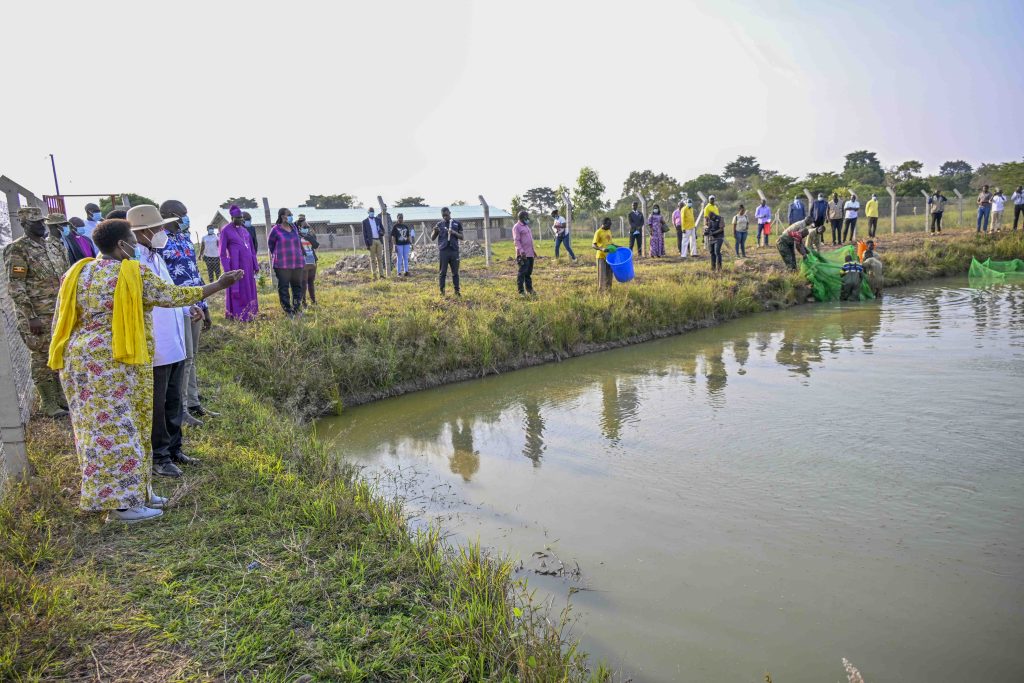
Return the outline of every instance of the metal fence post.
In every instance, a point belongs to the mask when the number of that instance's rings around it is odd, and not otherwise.
[[[959,190],[954,188],[954,192],[958,199],[959,220],[957,228],[963,228],[963,195]]]
[[[563,192],[563,197],[566,208],[566,226],[567,232],[571,235],[573,216],[573,208],[569,193],[568,191]]]
[[[895,191],[890,187],[886,187],[886,192],[890,195],[891,207],[890,211],[891,219],[891,234],[895,234],[896,230],[896,211],[898,204]]]
[[[485,243],[485,264],[488,269],[491,265],[490,232],[490,223],[489,206],[485,199],[482,195],[477,195],[483,210],[484,241]]]
[[[625,237],[624,226],[624,218],[623,216],[619,216],[620,226],[620,239],[624,239]]]
[[[264,229],[265,235],[264,245],[266,243],[269,254],[269,235],[271,230],[272,222],[268,199],[267,197],[263,197],[262,201],[265,217]],[[271,259],[271,269],[270,267],[271,282],[276,285],[277,280],[276,273],[272,265],[272,256]],[[258,249],[256,249],[258,255]]]
[[[640,256],[649,255],[650,253],[649,234],[646,240],[644,237],[645,228],[648,217],[647,202],[646,198],[641,192],[635,195],[641,203],[641,211],[644,219],[645,225],[641,227],[641,243]],[[647,254],[644,253],[644,244],[647,243]]]
[[[929,213],[928,200],[929,196],[926,190],[919,190],[925,199],[924,208],[924,229],[926,233],[929,228]]]
[[[355,229],[353,225],[350,225],[350,231],[352,250],[354,255],[357,255],[357,250],[355,233]]]

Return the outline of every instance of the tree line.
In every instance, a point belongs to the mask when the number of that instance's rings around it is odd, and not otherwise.
[[[874,151],[858,150],[847,154],[842,171],[811,172],[800,178],[763,168],[756,157],[740,155],[719,173],[704,173],[683,183],[666,173],[649,170],[633,171],[626,177],[619,199],[612,201],[603,199],[606,188],[593,168],[582,167],[573,188],[534,187],[512,197],[510,202],[512,214],[524,209],[537,213],[546,213],[556,208],[565,209],[563,196],[569,194],[576,216],[589,217],[601,212],[622,214],[628,211],[632,202],[641,194],[649,203],[659,203],[664,207],[675,206],[684,195],[696,199],[698,191],[716,194],[719,201],[746,201],[756,204],[759,190],[773,200],[802,194],[805,188],[813,194],[821,193],[830,196],[834,191],[845,197],[852,191],[863,197],[875,193],[886,197],[886,187],[892,187],[898,196],[920,196],[922,190],[929,192],[937,190],[950,194],[957,190],[965,194],[979,190],[984,184],[1010,191],[1024,181],[1024,162],[986,163],[976,168],[962,159],[943,162],[936,175],[923,176],[923,162],[910,160],[885,168]]]

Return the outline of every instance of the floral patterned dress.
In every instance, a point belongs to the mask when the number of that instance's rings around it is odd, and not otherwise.
[[[93,511],[131,508],[147,504],[152,464],[151,433],[153,402],[153,377],[151,365],[132,365],[113,360],[112,332],[114,297],[120,266],[117,260],[96,260],[84,266],[80,274],[76,296],[76,322],[64,352],[65,365],[59,374],[68,400],[76,447],[82,469],[80,508]],[[153,354],[152,307],[187,307],[202,300],[202,287],[178,287],[167,283],[144,267],[141,271],[145,326],[150,358]]]

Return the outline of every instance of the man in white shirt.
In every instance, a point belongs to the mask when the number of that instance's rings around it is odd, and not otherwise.
[[[91,238],[93,231],[99,222],[103,220],[103,216],[98,205],[90,202],[85,205],[84,210],[85,208],[86,217],[84,223],[84,236]]]
[[[850,241],[852,242],[856,240],[856,225],[859,214],[860,204],[855,193],[851,193],[851,199],[847,201],[844,205],[845,216],[842,242]]]
[[[993,231],[999,231],[1001,230],[1006,200],[1005,196],[1001,190],[997,188],[994,193],[992,199],[992,218],[991,222]]]
[[[1011,199],[1014,203],[1014,221],[1013,230],[1016,231],[1018,227],[1018,220],[1021,215],[1024,215],[1024,186],[1018,185],[1014,193],[1011,195]]]
[[[181,452],[181,429],[183,417],[182,386],[184,363],[186,356],[184,326],[189,308],[157,308],[152,310],[154,347],[153,362],[154,392],[152,433],[153,471],[155,475],[177,478],[183,475],[177,464],[191,463],[195,461]],[[174,284],[163,258],[157,252],[166,245],[167,235],[163,226],[177,219],[163,219],[157,208],[149,204],[130,208],[126,215],[138,242],[140,263],[169,284]]]

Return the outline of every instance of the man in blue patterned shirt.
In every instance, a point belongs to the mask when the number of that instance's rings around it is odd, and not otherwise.
[[[159,207],[163,218],[178,218],[177,222],[170,223],[165,227],[168,237],[167,243],[160,252],[166,264],[172,279],[177,286],[205,286],[200,273],[189,229],[190,223],[186,206],[178,200],[167,200]],[[185,335],[186,357],[182,385],[183,425],[201,426],[200,417],[217,415],[201,406],[196,371],[196,360],[201,332],[210,328],[211,318],[206,301],[190,308],[190,320],[185,321]]]

